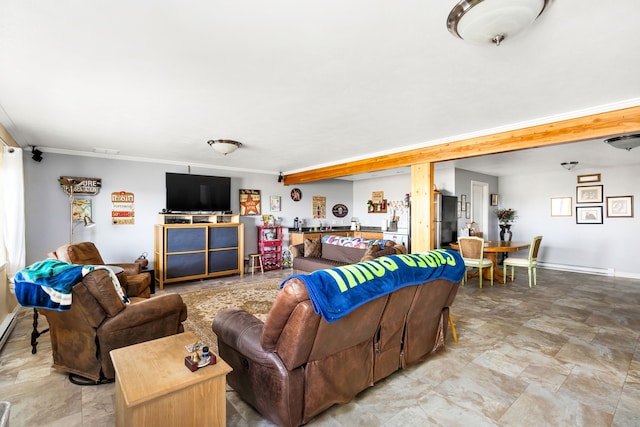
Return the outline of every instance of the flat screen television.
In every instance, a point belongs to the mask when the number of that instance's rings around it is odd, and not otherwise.
[[[187,174],[172,173],[166,172],[166,210],[174,212],[226,212],[231,211],[230,192],[231,182],[231,178],[227,177]]]

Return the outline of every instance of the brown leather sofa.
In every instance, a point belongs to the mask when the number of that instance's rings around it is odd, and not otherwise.
[[[460,285],[440,278],[420,285],[408,286],[364,304],[346,316],[334,322],[328,322],[314,312],[306,287],[298,278],[292,278],[287,281],[277,297],[264,323],[241,309],[224,309],[213,319],[212,328],[217,336],[220,356],[234,369],[227,377],[228,384],[245,400],[266,418],[281,426],[296,426],[306,423],[332,405],[349,402],[360,392],[399,369],[419,363],[444,346],[449,309]]]
[[[38,312],[45,316],[49,324],[54,367],[62,370],[97,382],[101,380],[115,378],[115,373],[109,352],[114,349],[179,333],[184,331],[182,323],[187,317],[187,309],[179,294],[167,294],[150,298],[131,298],[131,305],[122,302],[107,271],[99,269],[88,274],[72,288],[72,297],[71,310],[61,311],[38,309]]]
[[[118,277],[126,293],[130,297],[136,297],[149,298],[151,293],[150,291],[151,277],[150,273],[141,273],[141,265],[135,262],[127,263],[114,263],[106,264],[103,260],[96,246],[91,242],[81,242],[61,246],[54,251],[48,254],[50,258],[54,258],[69,263],[80,265],[107,265],[119,267],[123,269],[123,274],[119,274]]]

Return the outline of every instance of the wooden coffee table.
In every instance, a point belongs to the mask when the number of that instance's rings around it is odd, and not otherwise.
[[[184,347],[199,340],[191,331],[118,349],[110,352],[116,375],[116,426],[183,426],[188,425],[211,426],[226,426],[226,375],[233,369],[218,356],[216,364],[203,367],[192,373],[185,365],[184,358],[189,354]]]

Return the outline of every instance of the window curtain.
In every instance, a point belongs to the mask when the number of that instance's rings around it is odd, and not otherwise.
[[[2,231],[0,241],[4,252],[0,257],[4,256],[7,266],[7,275],[12,281],[14,275],[26,265],[25,224],[24,181],[23,174],[23,150],[19,148],[4,146],[0,158],[0,219],[2,223]]]

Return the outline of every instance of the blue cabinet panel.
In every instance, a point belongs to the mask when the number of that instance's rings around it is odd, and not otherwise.
[[[234,226],[235,227],[211,227],[209,230],[209,248],[212,249],[223,248],[238,247],[238,228]]]
[[[204,251],[199,253],[177,254],[168,254],[166,258],[166,265],[165,267],[166,279],[170,279],[189,276],[202,275],[206,274],[205,267],[205,262],[206,260]]]
[[[234,249],[232,250],[227,250],[213,251],[209,252],[209,273],[212,273],[224,271],[234,270],[238,269],[238,251]]]
[[[206,248],[206,228],[202,227],[197,228],[169,228],[167,231],[167,252],[183,252],[205,250]]]

